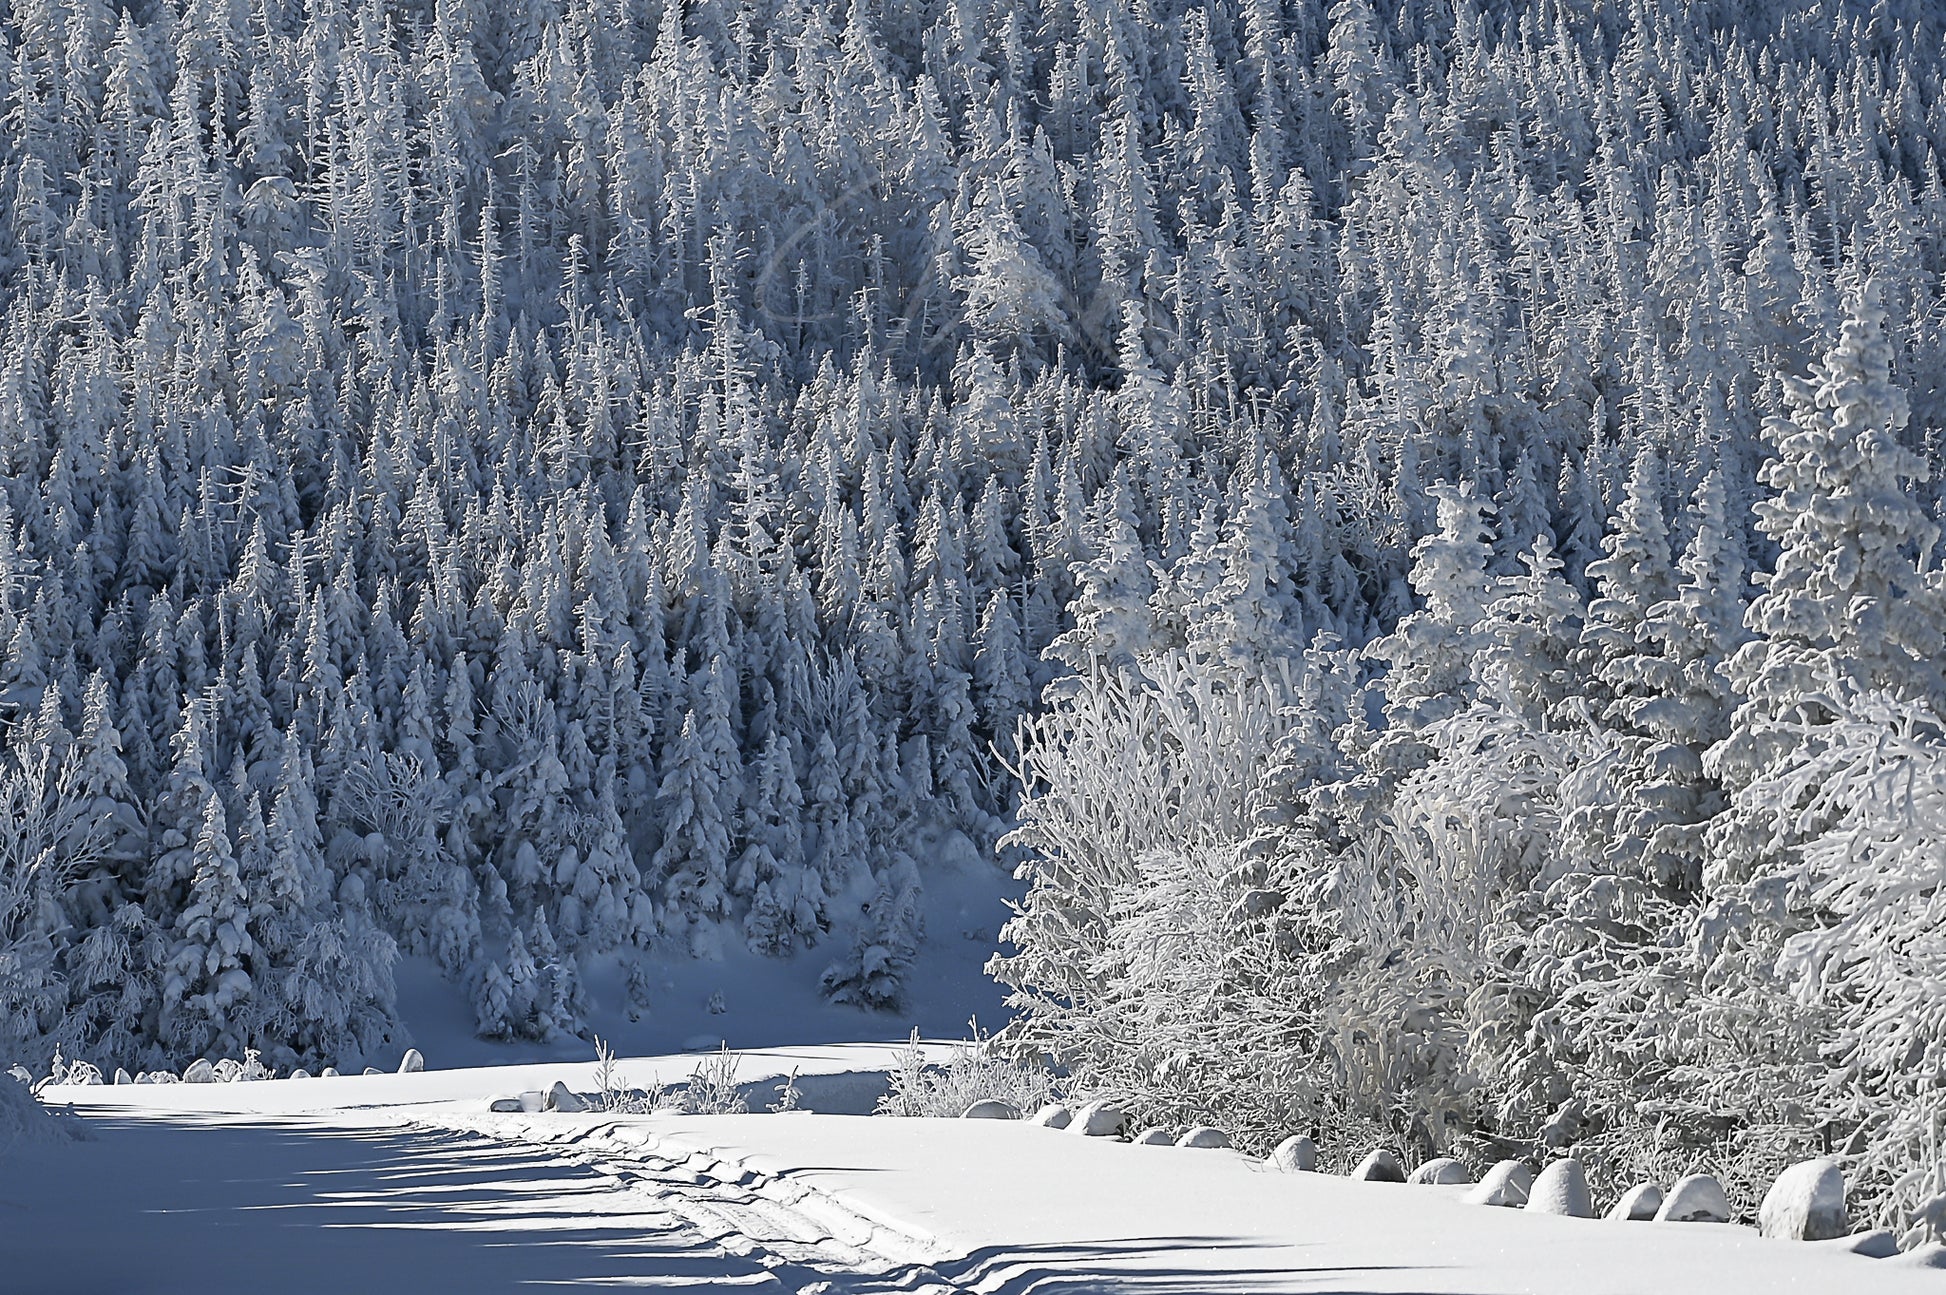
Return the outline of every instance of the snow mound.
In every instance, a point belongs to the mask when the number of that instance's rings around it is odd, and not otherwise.
[[[1286,1173],[1301,1172],[1314,1172],[1316,1165],[1316,1147],[1313,1139],[1305,1135],[1292,1135],[1279,1143],[1266,1160],[1268,1166],[1278,1171]]]
[[[410,1048],[405,1053],[401,1061],[398,1072],[402,1074],[424,1072],[425,1064],[423,1056],[417,1048]]]
[[[1471,1176],[1462,1162],[1447,1156],[1426,1161],[1417,1167],[1408,1178],[1409,1183],[1419,1185],[1464,1185],[1472,1183]]]
[[[1532,1186],[1525,1209],[1535,1212],[1581,1218],[1592,1218],[1594,1213],[1592,1197],[1584,1170],[1579,1161],[1570,1156],[1554,1161],[1545,1167]]]
[[[1891,1230],[1881,1229],[1807,1243],[1815,1248],[1838,1251],[1876,1259],[1883,1259],[1896,1256],[1900,1253],[1897,1236]]]
[[[1655,1220],[1661,1222],[1728,1222],[1732,1216],[1726,1193],[1718,1180],[1708,1174],[1694,1174],[1681,1179],[1673,1186],[1655,1215]]]
[[[0,1155],[17,1145],[28,1145],[66,1141],[70,1132],[40,1104],[28,1086],[9,1074],[0,1075]]]
[[[1908,1268],[1935,1269],[1946,1269],[1946,1246],[1929,1242],[1895,1257],[1882,1261],[1887,1264]]]
[[[1396,1154],[1383,1147],[1371,1150],[1352,1171],[1349,1177],[1355,1180],[1376,1182],[1405,1183],[1406,1176]]]
[[[556,1112],[571,1113],[585,1112],[588,1108],[582,1098],[569,1089],[564,1081],[557,1080],[546,1093],[545,1109]]]
[[[1663,1202],[1663,1192],[1656,1183],[1643,1183],[1630,1188],[1611,1209],[1605,1217],[1610,1221],[1648,1221],[1654,1219]]]
[[[1120,1107],[1105,1101],[1090,1102],[1081,1108],[1067,1127],[1070,1132],[1091,1137],[1116,1137],[1122,1130],[1127,1118]]]
[[[1826,1157],[1796,1163],[1780,1173],[1763,1200],[1759,1215],[1760,1232],[1767,1237],[1806,1240],[1823,1240],[1844,1237],[1848,1229],[1844,1176],[1836,1163]]]
[[[1145,1129],[1131,1138],[1134,1145],[1174,1145],[1176,1140],[1173,1134],[1167,1128],[1158,1126]]]
[[[1463,1197],[1467,1204],[1518,1208],[1525,1205],[1534,1182],[1533,1171],[1524,1161],[1504,1160],[1494,1165],[1474,1188]]]
[[[997,1099],[984,1099],[973,1103],[966,1108],[961,1118],[972,1119],[1017,1120],[1021,1119],[1021,1112],[1011,1104]]]
[[[1176,1140],[1175,1145],[1188,1148],[1209,1149],[1224,1149],[1232,1145],[1228,1134],[1221,1130],[1211,1126],[1196,1126],[1186,1131]]]
[[[1056,1103],[1044,1104],[1029,1120],[1028,1123],[1054,1129],[1066,1129],[1072,1121],[1074,1115],[1066,1106]]]

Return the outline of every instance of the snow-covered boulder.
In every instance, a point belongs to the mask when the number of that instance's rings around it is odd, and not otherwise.
[[[206,1058],[199,1058],[190,1064],[183,1073],[182,1083],[210,1083],[217,1082],[217,1074],[215,1066]]]
[[[1407,1180],[1409,1184],[1426,1185],[1463,1185],[1472,1183],[1471,1176],[1464,1164],[1454,1158],[1442,1157],[1426,1161],[1413,1170]]]
[[[423,1056],[417,1048],[407,1049],[400,1064],[398,1074],[424,1072],[425,1064]]]
[[[1040,1108],[1028,1121],[1033,1124],[1054,1129],[1066,1129],[1072,1121],[1073,1113],[1065,1106],[1058,1103],[1048,1103]]]
[[[1156,1126],[1144,1130],[1134,1136],[1132,1142],[1137,1145],[1174,1145],[1176,1140],[1174,1134],[1166,1127]]]
[[[1087,1103],[1076,1112],[1072,1121],[1067,1127],[1070,1132],[1091,1137],[1112,1137],[1120,1133],[1126,1121],[1125,1113],[1118,1106],[1105,1101]]]
[[[1643,1183],[1630,1188],[1618,1201],[1605,1217],[1610,1221],[1646,1221],[1654,1219],[1663,1201],[1663,1194],[1660,1187],[1653,1183]]]
[[[335,1067],[327,1066],[321,1072],[320,1077],[327,1078],[340,1077],[340,1073]]]
[[[1593,1200],[1583,1167],[1574,1157],[1565,1157],[1548,1164],[1536,1178],[1530,1190],[1525,1208],[1533,1212],[1580,1218],[1592,1218],[1594,1214]]]
[[[1300,1134],[1287,1137],[1267,1157],[1266,1164],[1281,1172],[1314,1172],[1316,1164],[1316,1144],[1310,1136]]]
[[[524,1109],[522,1100],[519,1096],[494,1098],[489,1102],[489,1111],[495,1113],[521,1113]]]
[[[362,1071],[362,1075],[367,1076],[373,1076],[380,1075],[384,1073],[375,1067],[368,1067]]]
[[[586,1103],[576,1094],[567,1088],[564,1082],[557,1080],[546,1093],[545,1110],[566,1113],[579,1113],[587,1110]]]
[[[127,1070],[123,1068],[116,1069],[113,1082],[117,1086],[133,1084],[133,1081]]]
[[[299,1067],[292,1071],[288,1078],[293,1080],[302,1079],[308,1079],[312,1077],[306,1069]]]
[[[1224,1131],[1211,1126],[1196,1126],[1187,1130],[1176,1140],[1175,1145],[1188,1148],[1211,1149],[1228,1148],[1231,1144],[1228,1134]]]
[[[1394,1183],[1405,1183],[1406,1176],[1396,1155],[1386,1148],[1380,1147],[1372,1149],[1351,1172],[1349,1176],[1355,1180]]]
[[[1793,1164],[1779,1175],[1763,1199],[1759,1214],[1760,1232],[1767,1237],[1814,1241],[1844,1237],[1848,1230],[1843,1173],[1835,1162],[1825,1157]]]
[[[1706,1174],[1693,1174],[1678,1180],[1665,1197],[1655,1216],[1655,1221],[1694,1222],[1728,1222],[1732,1216],[1726,1193],[1716,1178]]]
[[[1494,1165],[1463,1198],[1468,1204],[1518,1208],[1526,1205],[1534,1180],[1533,1171],[1525,1161],[1503,1160]]]
[[[997,1099],[985,1099],[973,1103],[961,1114],[963,1119],[982,1119],[1017,1120],[1021,1118],[1021,1112],[1011,1104]]]

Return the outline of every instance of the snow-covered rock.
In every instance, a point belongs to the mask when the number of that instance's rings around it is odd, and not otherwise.
[[[1646,1221],[1654,1219],[1663,1201],[1663,1192],[1656,1183],[1641,1183],[1631,1188],[1618,1200],[1605,1217],[1610,1221]]]
[[[199,1058],[191,1063],[182,1074],[182,1083],[213,1083],[218,1081],[215,1067],[207,1058]]]
[[[1533,1171],[1525,1161],[1503,1160],[1494,1165],[1463,1198],[1468,1204],[1519,1208],[1526,1204],[1534,1181]]]
[[[1126,1121],[1125,1113],[1117,1106],[1109,1102],[1099,1101],[1086,1104],[1076,1112],[1071,1123],[1067,1127],[1070,1132],[1091,1137],[1109,1137],[1119,1135]]]
[[[1372,1149],[1351,1172],[1349,1177],[1355,1180],[1378,1182],[1405,1183],[1406,1176],[1396,1155],[1386,1148],[1380,1147]]]
[[[520,1113],[525,1109],[522,1100],[518,1095],[511,1097],[502,1097],[491,1099],[488,1110],[495,1113]]]
[[[340,1073],[335,1067],[327,1066],[322,1071],[320,1077],[329,1078],[340,1077]]]
[[[1726,1193],[1718,1180],[1708,1174],[1693,1174],[1678,1180],[1665,1197],[1655,1216],[1655,1221],[1694,1222],[1728,1222],[1732,1216]]]
[[[132,1078],[127,1070],[123,1068],[118,1068],[115,1072],[113,1083],[117,1086],[132,1084],[133,1082]]]
[[[1316,1144],[1310,1136],[1300,1134],[1288,1137],[1278,1144],[1266,1159],[1266,1164],[1281,1172],[1314,1172],[1316,1164]]]
[[[423,1072],[425,1068],[424,1057],[418,1049],[414,1048],[407,1050],[400,1064],[398,1074]]]
[[[1593,1201],[1584,1169],[1578,1160],[1572,1157],[1563,1157],[1545,1166],[1532,1185],[1525,1208],[1529,1211],[1580,1218],[1592,1218],[1594,1214]]]
[[[1187,1130],[1176,1140],[1175,1145],[1182,1147],[1205,1149],[1217,1149],[1228,1148],[1231,1144],[1229,1135],[1222,1130],[1211,1126],[1196,1126]]]
[[[308,1079],[312,1077],[306,1069],[300,1067],[293,1070],[288,1077],[290,1079]]]
[[[997,1099],[985,1099],[973,1103],[961,1114],[963,1119],[983,1119],[1016,1120],[1021,1119],[1021,1112],[1011,1104]]]
[[[1054,1129],[1066,1129],[1073,1119],[1073,1113],[1064,1105],[1057,1103],[1050,1103],[1041,1107],[1027,1122]]]
[[[1838,1165],[1827,1157],[1796,1163],[1780,1173],[1763,1200],[1759,1214],[1760,1232],[1767,1237],[1803,1240],[1822,1240],[1844,1237],[1848,1230],[1844,1177]]]
[[[367,1076],[373,1076],[380,1075],[384,1073],[375,1067],[368,1067],[362,1071],[362,1075]]]
[[[1426,1161],[1413,1170],[1407,1179],[1408,1183],[1422,1185],[1462,1185],[1471,1183],[1471,1176],[1464,1164],[1454,1158],[1442,1157]]]
[[[587,1110],[587,1105],[581,1098],[567,1087],[564,1081],[557,1080],[546,1093],[545,1110],[566,1113],[579,1113]]]
[[[1137,1145],[1175,1145],[1175,1135],[1166,1127],[1156,1126],[1144,1130],[1134,1136],[1132,1142]]]

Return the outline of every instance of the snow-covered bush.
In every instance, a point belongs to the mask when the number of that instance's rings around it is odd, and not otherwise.
[[[993,1041],[982,1036],[976,1023],[971,1023],[972,1040],[955,1044],[944,1066],[928,1062],[916,1029],[888,1075],[888,1090],[878,1103],[875,1114],[909,1117],[957,1118],[982,1101],[995,1101],[1021,1112],[1038,1110],[1060,1096],[1055,1079],[1043,1066],[994,1054]]]
[[[613,1114],[650,1114],[662,1105],[663,1087],[658,1081],[646,1089],[635,1089],[619,1068],[613,1048],[598,1036],[594,1041],[597,1062],[594,1074],[596,1091],[592,1103],[594,1109]]]
[[[741,1059],[724,1045],[716,1052],[698,1061],[691,1074],[682,1096],[682,1110],[688,1114],[738,1114],[748,1111],[747,1099],[734,1078]]]

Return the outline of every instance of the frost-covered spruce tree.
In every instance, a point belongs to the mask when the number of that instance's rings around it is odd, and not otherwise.
[[[1645,676],[1646,696],[1623,704],[1623,719],[1662,740],[1684,744],[1700,753],[1726,736],[1737,701],[1724,667],[1748,636],[1745,627],[1747,551],[1741,524],[1731,515],[1724,470],[1719,466],[1710,471],[1697,488],[1692,505],[1696,531],[1678,562],[1681,583],[1672,598],[1649,607],[1640,635],[1652,652],[1637,663]]]
[[[1387,664],[1383,680],[1387,729],[1372,754],[1381,765],[1403,772],[1421,765],[1430,755],[1419,735],[1460,710],[1471,695],[1474,653],[1478,650],[1478,632],[1492,594],[1490,505],[1469,486],[1436,485],[1429,490],[1437,502],[1437,531],[1421,540],[1413,550],[1410,584],[1424,605],[1400,621],[1393,633],[1369,645],[1368,655]]]
[[[173,1049],[218,1057],[239,1055],[249,1041],[246,1020],[255,993],[248,966],[257,949],[248,927],[249,905],[223,806],[213,790],[205,799],[201,826],[191,849],[194,867],[187,904],[177,919],[162,986],[159,1025],[165,1044]]]
[[[1761,473],[1774,495],[1755,504],[1758,527],[1778,548],[1774,570],[1757,574],[1760,591],[1745,615],[1751,638],[1727,661],[1726,672],[1740,700],[1728,733],[1708,752],[1707,763],[1732,793],[1804,756],[1803,741],[1845,696],[1878,689],[1921,701],[1941,695],[1939,597],[1926,569],[1938,531],[1908,489],[1929,475],[1929,466],[1898,440],[1908,420],[1908,401],[1891,377],[1892,352],[1877,287],[1868,281],[1836,344],[1808,379],[1787,383],[1788,416],[1773,417],[1764,430],[1776,453]],[[1735,809],[1711,839],[1723,880],[1734,883],[1757,858],[1792,843]]]
[[[1601,718],[1626,724],[1629,712],[1651,691],[1642,666],[1644,627],[1651,610],[1674,592],[1673,566],[1662,502],[1664,472],[1659,454],[1652,445],[1644,445],[1637,455],[1620,505],[1602,542],[1603,557],[1587,565],[1586,576],[1594,591],[1583,633],[1583,670],[1600,689]]]
[[[1562,576],[1563,567],[1544,531],[1522,557],[1524,573],[1501,579],[1476,631],[1479,644],[1472,666],[1478,691],[1536,731],[1574,723],[1576,717],[1562,714],[1586,677],[1575,670],[1575,645],[1586,640],[1585,619],[1594,614]]]

